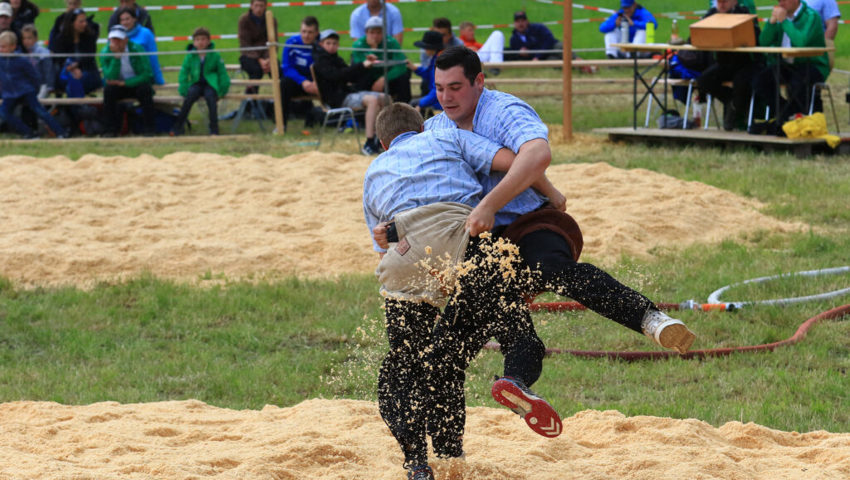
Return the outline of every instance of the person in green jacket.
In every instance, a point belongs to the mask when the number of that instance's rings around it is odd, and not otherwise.
[[[126,29],[119,24],[111,28],[108,35],[108,45],[103,48],[100,58],[104,81],[103,104],[107,129],[105,136],[115,136],[119,134],[123,125],[118,101],[128,98],[134,98],[138,100],[141,106],[143,114],[143,128],[144,134],[149,135],[154,132],[153,79],[153,71],[146,55],[128,55],[128,53],[140,54],[146,52],[142,46],[128,40]]]
[[[376,15],[368,19],[365,26],[366,35],[356,40],[353,45],[354,50],[351,57],[351,64],[363,63],[369,57],[378,61],[369,70],[369,75],[365,76],[363,81],[355,85],[355,90],[383,92],[386,84],[390,95],[395,101],[408,103],[411,99],[410,78],[410,72],[407,67],[407,58],[401,50],[401,46],[395,38],[384,35],[383,20]],[[381,63],[384,59],[384,42],[386,42],[387,54],[387,59],[390,63],[385,75]]]
[[[209,129],[210,135],[219,135],[218,125],[217,102],[219,98],[227,94],[230,84],[230,80],[224,63],[217,52],[207,50],[216,48],[211,40],[209,31],[203,27],[199,27],[193,32],[192,43],[188,48],[189,53],[184,59],[179,75],[179,94],[185,98],[170,135],[182,135],[184,124],[193,104],[203,96],[207,104],[209,116]]]
[[[778,0],[778,4],[774,7],[770,17],[759,35],[759,46],[825,47],[825,38],[822,20],[818,13],[799,0]],[[771,133],[781,134],[781,124],[797,113],[808,114],[812,87],[816,83],[824,82],[829,74],[828,54],[824,53],[819,55],[807,57],[794,57],[791,64],[784,58],[779,61],[780,82],[788,85],[788,99],[780,99],[780,108]],[[753,79],[753,88],[759,100],[773,109],[778,84],[774,76],[776,58],[770,58],[766,67]],[[822,110],[817,101],[815,105],[817,111]]]

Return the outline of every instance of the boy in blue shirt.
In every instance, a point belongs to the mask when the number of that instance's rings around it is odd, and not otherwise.
[[[426,425],[437,456],[456,457],[454,432],[435,431],[432,427],[438,423],[427,415],[442,415],[433,403],[432,393],[460,381],[462,391],[463,376],[452,363],[433,356],[434,320],[455,283],[444,281],[454,270],[434,272],[444,266],[438,260],[447,259],[450,267],[465,259],[476,266],[457,278],[457,294],[453,299],[465,312],[463,329],[481,332],[481,338],[497,336],[506,355],[511,351],[518,362],[505,366],[505,376],[523,375],[525,363],[537,364],[536,352],[542,347],[517,288],[507,288],[513,281],[501,267],[510,261],[506,256],[488,252],[481,241],[468,235],[473,225],[493,227],[496,212],[518,193],[532,185],[547,193],[553,188],[543,174],[549,162],[532,159],[515,163],[513,152],[474,133],[454,128],[423,131],[423,117],[406,103],[395,103],[378,114],[376,132],[386,151],[375,159],[365,174],[363,199],[364,213],[370,232],[381,222],[393,221],[399,232],[387,250],[374,243],[382,259],[376,272],[382,284],[390,349],[382,363],[378,392],[380,414],[401,446],[409,479],[434,479],[427,460]],[[530,403],[524,415],[529,425],[542,435],[552,437],[559,435],[562,421],[547,401],[527,391],[514,393]],[[478,177],[493,170],[507,171],[502,182],[485,196]],[[469,353],[452,349],[446,356],[464,357]],[[496,264],[480,260],[485,257],[497,257]],[[443,322],[458,322],[447,312]],[[460,347],[476,351],[484,344]]]
[[[620,30],[625,22],[628,31],[626,43],[641,44],[646,44],[646,28],[649,23],[657,29],[657,22],[650,12],[634,0],[621,0],[621,8],[600,24],[599,31],[604,34],[605,50],[608,58],[628,58],[629,54],[610,45],[617,43],[621,43],[623,34]]]
[[[301,21],[300,34],[289,38],[286,42],[282,53],[281,70],[281,90],[283,102],[283,113],[285,122],[293,109],[292,99],[301,96],[318,96],[318,89],[312,77],[310,67],[313,63],[313,50],[317,44],[319,29],[318,20],[313,16],[307,16]]]
[[[25,138],[37,138],[37,132],[35,132],[20,119],[12,113],[18,103],[22,102],[26,105],[48,125],[58,138],[67,138],[67,132],[44,108],[39,102],[37,96],[41,82],[39,74],[27,58],[17,55],[0,56],[0,85],[2,85],[2,96],[3,102],[0,106],[0,117]],[[0,33],[0,53],[7,54],[16,53],[17,37],[15,33],[9,30]]]

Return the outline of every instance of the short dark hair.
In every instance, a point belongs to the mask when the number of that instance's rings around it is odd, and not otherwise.
[[[314,16],[305,16],[301,23],[309,27],[315,27],[318,31],[319,25],[318,19]]]
[[[482,67],[480,59],[476,52],[464,46],[453,46],[444,50],[437,58],[435,62],[436,69],[447,70],[458,65],[462,65],[465,78],[469,80],[470,84],[473,84],[478,75],[482,72]]]
[[[208,29],[204,27],[199,27],[194,30],[192,37],[193,39],[200,36],[204,36],[208,38],[210,38],[211,37],[210,33]]]
[[[421,113],[408,104],[403,102],[395,102],[381,110],[377,116],[375,128],[378,139],[387,146],[399,135],[404,133],[413,131],[418,133],[421,132],[424,125],[424,120]]]
[[[130,7],[120,7],[117,12],[117,16],[120,20],[121,14],[122,16],[125,12],[126,13],[130,14],[133,18],[137,19],[137,13],[135,9]]]
[[[433,20],[432,25],[435,28],[445,28],[451,30],[452,28],[452,23],[448,18],[444,17],[438,17]]]

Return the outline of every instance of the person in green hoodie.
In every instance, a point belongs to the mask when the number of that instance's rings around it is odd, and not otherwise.
[[[120,133],[123,123],[118,101],[128,98],[134,98],[138,100],[141,106],[143,114],[143,129],[145,135],[152,135],[154,126],[153,85],[153,72],[149,61],[142,46],[128,40],[126,29],[119,24],[111,28],[108,35],[108,43],[101,52],[100,58],[104,81],[103,104],[107,129],[105,136],[116,136]]]
[[[173,135],[183,135],[184,124],[193,104],[203,96],[207,104],[209,116],[209,129],[210,135],[219,135],[218,125],[217,102],[219,98],[227,94],[230,86],[230,80],[224,63],[217,52],[207,50],[216,48],[211,41],[209,30],[203,27],[199,27],[193,32],[192,43],[188,48],[189,53],[184,59],[179,75],[179,94],[185,98],[172,130],[168,134]]]
[[[826,47],[823,25],[820,15],[800,0],[779,0],[759,36],[759,46],[810,47]],[[824,82],[830,72],[827,52],[820,55],[808,57],[794,57],[792,64],[784,58],[779,60],[779,72],[781,83],[788,84],[788,99],[781,99],[779,111],[770,133],[780,134],[782,124],[796,113],[808,114],[812,87],[816,83]],[[760,101],[772,107],[775,101],[777,83],[774,77],[775,59],[771,58],[766,68],[753,79],[753,88]]]

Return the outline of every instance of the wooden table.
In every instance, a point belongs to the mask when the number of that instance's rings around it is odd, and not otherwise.
[[[634,62],[633,101],[633,128],[637,130],[637,111],[645,100],[654,101],[662,108],[662,112],[667,112],[667,93],[669,69],[670,69],[668,51],[703,51],[745,53],[754,53],[777,56],[774,65],[774,77],[777,83],[775,103],[775,112],[779,112],[780,98],[780,78],[779,73],[780,57],[788,58],[817,56],[830,51],[834,51],[834,47],[751,47],[717,48],[698,47],[688,44],[676,45],[664,43],[655,43],[653,44],[615,44],[611,46],[633,54]],[[636,53],[661,53],[661,58],[651,66],[641,71],[638,65],[638,59]],[[647,82],[646,73],[660,65],[663,71]],[[663,101],[656,94],[654,89],[662,79],[664,84]],[[647,90],[638,101],[637,87],[640,81]]]

